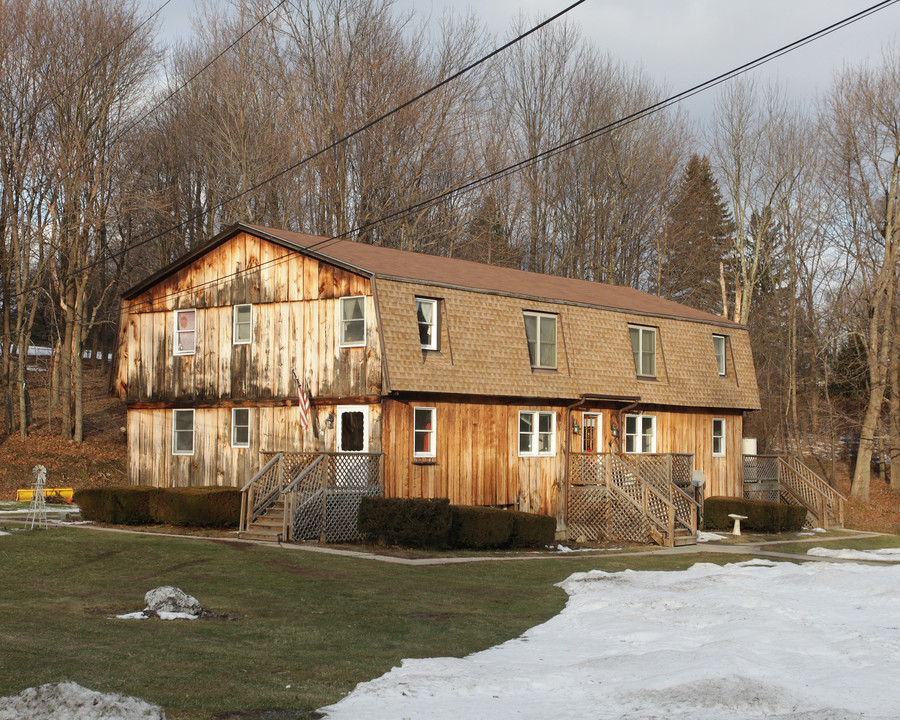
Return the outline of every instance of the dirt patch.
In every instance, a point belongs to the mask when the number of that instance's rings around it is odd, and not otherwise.
[[[9,436],[0,419],[0,500],[15,500],[16,489],[33,487],[32,467],[42,463],[47,469],[47,487],[72,487],[76,489],[98,485],[118,484],[126,481],[126,466],[127,444],[125,432],[125,405],[120,400],[107,396],[108,370],[105,364],[90,365],[86,368],[84,400],[85,406],[84,428],[85,440],[81,444],[59,439],[59,417],[48,418],[47,403],[46,373],[35,372],[29,373],[28,385],[32,388],[33,420],[26,439],[20,439],[18,432]]]

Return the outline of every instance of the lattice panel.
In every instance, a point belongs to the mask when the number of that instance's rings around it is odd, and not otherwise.
[[[617,497],[613,492],[608,495],[608,517],[606,529],[607,536],[611,539],[616,540],[644,543],[650,541],[649,528],[649,520],[636,508],[622,498]]]
[[[745,481],[777,481],[779,477],[778,467],[779,461],[778,457],[768,456],[743,455],[743,477]]]
[[[602,454],[589,454],[577,455],[573,454],[570,459],[570,483],[573,485],[599,485],[604,483],[604,470],[607,456]]]
[[[567,522],[570,536],[574,539],[584,538],[588,541],[598,541],[604,538],[607,523],[608,511],[606,500],[607,491],[605,487],[597,485],[584,485],[570,487],[568,498],[568,517]]]
[[[694,455],[671,455],[671,482],[680,487],[693,487],[691,484],[694,466],[693,463],[694,459]]]

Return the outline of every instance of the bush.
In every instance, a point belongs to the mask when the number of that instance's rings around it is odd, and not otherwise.
[[[208,487],[187,487],[185,488],[169,488],[151,497],[150,510],[155,522],[180,526],[223,527],[236,527],[239,521],[241,498],[240,490],[236,488]]]
[[[90,488],[76,490],[72,501],[78,505],[82,516],[87,520],[117,524],[138,525],[153,522],[150,506],[152,496],[160,492],[157,488],[146,486],[108,486],[110,487]]]
[[[514,520],[513,515],[510,511],[478,506],[451,506],[452,514],[452,521],[449,540],[452,547],[458,548],[487,549],[505,547],[509,545],[513,534]]]
[[[746,516],[746,520],[741,520],[741,527],[750,531],[773,533],[785,531],[795,531],[801,529],[806,519],[807,511],[805,507],[794,506],[780,503],[729,497],[710,497],[704,503],[703,530],[732,530],[735,521],[727,516],[731,514]]]
[[[360,533],[371,540],[410,547],[442,547],[447,545],[451,524],[451,513],[448,499],[389,498],[369,496],[362,498],[359,506],[358,527]]]
[[[157,488],[146,486],[109,486],[76,490],[73,501],[78,505],[84,519],[96,522],[131,525],[157,523],[189,526],[232,527],[237,526],[240,510],[240,490],[236,488]]]
[[[513,516],[513,528],[509,546],[517,548],[526,548],[545,547],[554,543],[556,536],[556,520],[550,516],[516,511],[505,511]]]

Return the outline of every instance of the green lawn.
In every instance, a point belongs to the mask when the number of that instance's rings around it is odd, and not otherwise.
[[[383,674],[405,657],[462,656],[508,640],[560,612],[567,597],[555,584],[572,573],[592,569],[682,569],[696,562],[738,562],[746,556],[582,556],[415,567],[254,545],[75,529],[16,531],[0,538],[0,697],[40,684],[70,680],[97,691],[134,695],[164,707],[170,720],[205,720],[222,711],[274,709],[310,710],[338,700],[358,683]],[[114,613],[142,610],[144,592],[164,583],[180,587],[222,618],[196,621],[112,620]]]

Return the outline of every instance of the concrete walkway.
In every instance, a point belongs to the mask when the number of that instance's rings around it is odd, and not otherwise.
[[[803,543],[813,545],[829,542],[876,537],[883,533],[850,530],[847,535],[822,537],[818,536],[772,541],[762,540],[739,543],[712,541],[672,548],[652,548],[630,551],[608,550],[591,550],[555,553],[543,552],[520,552],[508,555],[493,554],[408,558],[368,551],[337,548],[310,543],[273,543],[229,537],[162,533],[136,529],[103,527],[88,523],[74,523],[51,520],[50,527],[79,529],[105,532],[150,535],[154,537],[247,544],[293,551],[317,553],[408,566],[428,566],[488,562],[528,561],[533,560],[561,560],[658,555],[687,555],[720,554],[749,555],[786,561],[855,563],[886,565],[884,561],[874,561],[821,557],[802,554],[779,552],[776,548],[780,545]],[[7,521],[16,525],[24,524],[25,513],[2,512],[0,516],[0,525]],[[743,535],[749,539],[753,535]]]

